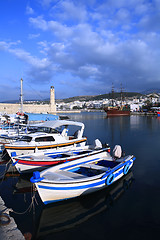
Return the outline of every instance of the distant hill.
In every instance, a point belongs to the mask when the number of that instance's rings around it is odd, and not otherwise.
[[[152,93],[159,93],[160,95],[160,89],[156,89],[152,88],[154,89],[149,89],[142,92],[142,94],[146,95]]]
[[[67,103],[75,101],[90,101],[106,99],[111,99],[112,97],[112,93],[107,93],[109,94],[93,95],[87,96],[89,95],[83,96],[77,96],[68,98],[60,99],[56,99],[56,103],[64,102]],[[123,92],[123,97],[131,98],[134,97],[138,97],[138,98],[147,94],[152,93],[160,93],[160,89],[149,89],[151,90],[147,90],[140,93],[136,92]],[[39,103],[43,102],[44,103],[49,103],[50,99],[45,99],[43,100],[24,100],[24,103],[30,103],[26,101],[28,101],[32,102],[33,101],[38,101]],[[116,99],[120,99],[121,97],[121,92],[114,92],[114,98]],[[13,100],[2,102],[5,103],[19,103],[19,101],[17,100]]]
[[[7,100],[5,101],[1,101],[1,103],[19,103],[19,100]]]
[[[87,96],[77,96],[69,98],[61,99],[56,99],[57,104],[58,103],[63,102],[67,103],[75,101],[91,101],[98,100],[107,99],[111,99],[112,97],[112,93],[108,93],[108,94],[95,95]],[[124,92],[123,95],[123,97],[128,97],[126,98],[133,97],[139,97],[143,95],[143,94],[135,92]],[[114,94],[114,98],[120,99],[121,97],[121,92],[115,92]]]

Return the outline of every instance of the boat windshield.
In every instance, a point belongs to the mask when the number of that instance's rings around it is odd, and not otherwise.
[[[20,138],[20,142],[21,141],[31,142],[32,138],[33,137],[27,136],[23,136]]]
[[[38,127],[37,131],[39,132],[52,133],[58,133],[58,130],[56,129],[51,128],[47,127]]]

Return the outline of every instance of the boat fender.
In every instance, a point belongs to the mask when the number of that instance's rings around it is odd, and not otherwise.
[[[113,183],[115,176],[112,172],[107,178],[106,180],[106,184],[109,185]]]
[[[99,139],[96,139],[94,145],[95,143],[95,149],[101,149],[102,148],[102,144]]]
[[[113,150],[113,156],[116,160],[118,157],[118,159],[122,157],[122,149],[120,145],[115,145],[114,149]]]
[[[39,171],[35,171],[34,173],[33,171],[33,175],[30,179],[31,182],[33,183],[41,181],[41,180],[45,178],[41,177],[40,176],[40,172]]]
[[[16,152],[11,152],[11,157],[15,157],[16,156]]]
[[[125,176],[128,172],[130,168],[131,163],[129,161],[124,167],[123,172]]]

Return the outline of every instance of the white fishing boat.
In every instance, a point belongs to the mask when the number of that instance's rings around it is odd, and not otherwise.
[[[93,156],[85,157],[71,162],[67,162],[47,169],[41,172],[37,171],[33,173],[33,177],[29,180],[35,184],[42,201],[44,204],[48,204],[52,202],[59,201],[76,197],[94,192],[104,188],[110,185],[119,179],[123,176],[126,175],[132,166],[135,159],[134,155],[130,155],[116,159],[106,152],[106,157]]]
[[[30,154],[15,156],[13,157],[14,154],[12,152],[12,156],[11,158],[14,166],[15,166],[19,173],[25,173],[32,172],[36,170],[42,170],[45,168],[47,168],[64,162],[71,161],[87,156],[87,157],[92,156],[102,156],[100,157],[105,156],[106,151],[110,152],[110,148],[108,144],[103,149],[101,142],[97,139],[96,138],[94,146],[85,145],[84,147],[72,147],[72,150],[69,151],[65,150],[52,150],[44,152],[40,151],[40,152]]]
[[[53,121],[47,121],[43,123],[39,124],[39,126],[37,130],[37,132],[24,135],[18,140],[9,144],[5,144],[5,148],[10,156],[12,156],[12,152],[16,153],[16,155],[25,154],[29,154],[38,151],[43,151],[51,149],[59,150],[68,149],[68,150],[73,148],[71,147],[81,147],[85,146],[87,138],[83,136],[84,128],[84,124],[80,122],[61,120],[57,120]]]

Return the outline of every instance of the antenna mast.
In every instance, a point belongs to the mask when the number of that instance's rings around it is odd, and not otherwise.
[[[21,102],[21,113],[23,113],[23,79],[21,77],[21,92],[20,96]]]
[[[114,106],[114,87],[112,82],[112,106]]]
[[[121,94],[121,106],[122,108],[123,100],[123,93],[122,82],[121,85],[121,91],[120,96]]]

